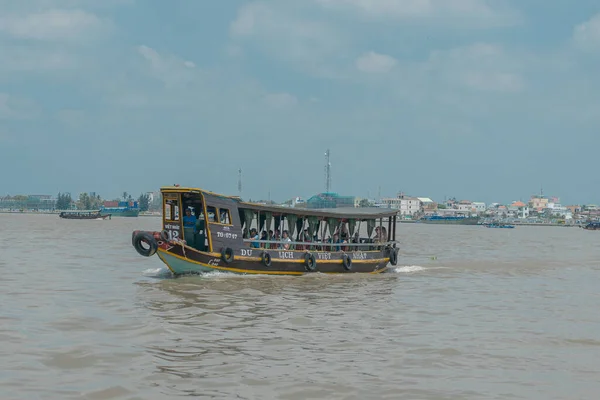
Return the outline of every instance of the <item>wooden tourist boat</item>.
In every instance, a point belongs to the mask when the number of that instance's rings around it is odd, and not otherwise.
[[[139,254],[148,257],[155,254],[164,262],[174,275],[193,274],[218,271],[247,274],[301,275],[310,272],[335,273],[379,273],[385,271],[389,263],[396,266],[398,250],[395,238],[397,210],[377,208],[352,208],[310,209],[284,207],[245,202],[238,197],[221,195],[200,189],[174,186],[161,188],[163,203],[163,230],[154,232],[136,230],[132,234],[132,244]],[[271,239],[254,235],[272,230],[275,235]],[[345,242],[328,241],[328,237],[337,239],[337,233]],[[361,226],[367,233],[368,237],[360,237]],[[277,237],[278,231],[282,231],[282,238]],[[370,238],[375,230],[377,238]]]
[[[96,220],[97,219],[110,219],[112,214],[104,214],[106,215],[101,214],[100,210],[68,210],[66,211],[62,211],[59,213],[59,217],[65,219],[88,219],[86,220],[92,219]]]

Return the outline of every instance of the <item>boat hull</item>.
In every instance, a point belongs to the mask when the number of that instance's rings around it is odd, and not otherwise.
[[[102,216],[106,216],[110,215],[113,217],[138,217],[139,215],[139,210],[102,210],[101,213]]]
[[[381,273],[387,269],[389,258],[379,251],[353,252],[346,253],[352,260],[351,269],[344,268],[341,252],[312,251],[316,263],[313,271],[309,271],[304,263],[305,251],[284,251],[269,249],[241,249],[235,252],[233,260],[228,263],[217,253],[200,252],[193,248],[182,244],[165,244],[161,243],[157,251],[157,255],[170,270],[175,275],[199,274],[218,271],[239,274],[294,275],[302,275],[313,272],[330,273]],[[271,262],[269,266],[265,265],[262,258],[263,251],[271,256]]]

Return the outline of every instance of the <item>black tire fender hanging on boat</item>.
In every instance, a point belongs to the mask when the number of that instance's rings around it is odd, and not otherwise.
[[[234,253],[232,249],[228,247],[221,249],[221,259],[227,264],[231,263],[234,259]]]
[[[304,261],[305,267],[307,271],[314,271],[316,268],[316,261],[314,255],[311,253],[307,252],[304,257]]]
[[[346,271],[350,271],[352,268],[352,260],[348,254],[342,254],[342,262],[343,266]]]
[[[263,251],[261,255],[261,260],[264,266],[269,267],[272,265],[271,256],[268,252],[264,251]]]
[[[135,246],[135,239],[136,235],[141,231],[138,230],[136,230],[132,232],[132,246],[136,247]]]
[[[137,252],[142,256],[149,257],[155,254],[158,248],[158,244],[153,235],[148,232],[141,232],[139,231],[134,234],[133,239],[133,245]],[[141,245],[144,243],[148,245],[148,249]]]
[[[391,265],[396,266],[397,264],[397,259],[398,249],[396,248],[390,248],[389,251],[389,257],[390,261],[389,261]]]

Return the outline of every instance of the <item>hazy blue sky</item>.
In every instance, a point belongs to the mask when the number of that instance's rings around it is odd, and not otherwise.
[[[324,189],[324,150],[331,148],[333,191],[357,196],[392,195],[399,191],[441,200],[446,196],[490,202],[526,199],[543,184],[546,193],[560,196],[564,203],[600,203],[600,176],[597,165],[600,140],[600,9],[599,0],[301,0],[246,1],[168,0],[0,0],[0,194],[96,191],[106,197],[152,190],[177,183],[237,194],[237,168],[244,169],[244,198],[266,198],[269,190],[273,199],[282,200],[297,195],[307,197]]]

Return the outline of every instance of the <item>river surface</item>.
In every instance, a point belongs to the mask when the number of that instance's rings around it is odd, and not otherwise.
[[[139,257],[130,243],[133,229],[160,230],[160,218],[146,217],[91,221],[62,220],[55,215],[0,215],[0,399],[170,399],[184,396],[211,399],[505,399],[597,399],[600,393],[600,232],[558,227],[518,227],[514,229],[488,229],[483,227],[398,224],[397,232],[401,245],[398,266],[390,273],[371,276],[324,276],[319,273],[301,277],[231,276],[222,273],[168,280],[160,259]]]

